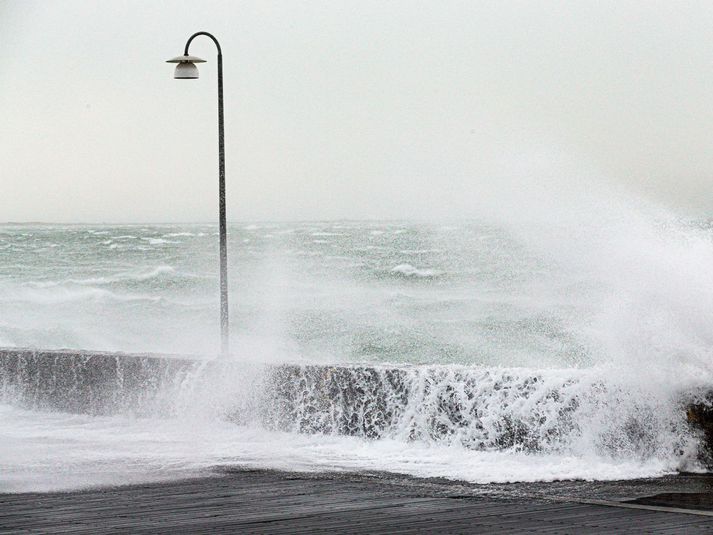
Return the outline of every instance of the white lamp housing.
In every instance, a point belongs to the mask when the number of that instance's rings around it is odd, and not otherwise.
[[[177,63],[174,73],[174,79],[195,79],[199,78],[199,72],[197,67],[194,63],[190,62],[186,62],[182,63]]]
[[[203,63],[206,61],[195,56],[183,55],[167,60],[168,63],[177,63],[174,75],[174,79],[195,79],[199,78],[199,72],[196,63]]]

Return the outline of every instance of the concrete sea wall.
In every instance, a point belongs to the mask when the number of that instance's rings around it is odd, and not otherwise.
[[[59,350],[0,349],[0,399],[29,409],[46,410],[93,414],[107,414],[140,411],[142,407],[160,408],[161,401],[169,402],[165,395],[168,387],[178,384],[200,365],[198,361],[184,358],[173,358],[154,355],[130,355],[117,353]]]
[[[600,449],[638,451],[654,455],[660,450],[680,447],[660,440],[661,435],[672,430],[684,441],[699,435],[709,450],[713,440],[713,398],[697,392],[674,403],[672,417],[661,416],[661,407],[638,404],[634,394],[624,391],[605,392],[609,387],[581,372],[565,376],[463,367],[416,366],[256,365],[183,356],[0,348],[0,402],[35,410],[51,410],[98,415],[124,414],[167,417],[178,416],[188,411],[207,410],[238,423],[294,432],[353,435],[373,439],[385,436],[404,440],[454,444],[477,450],[514,449],[532,451],[553,451],[566,447],[599,417],[605,429],[592,439]]]

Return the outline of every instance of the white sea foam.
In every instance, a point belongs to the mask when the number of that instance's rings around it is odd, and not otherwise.
[[[161,238],[142,238],[142,240],[147,241],[150,245],[154,245],[173,244],[178,243],[180,242],[168,240]]]
[[[563,455],[489,451],[475,451],[453,446],[438,446],[387,439],[376,441],[355,437],[294,434],[235,425],[228,422],[195,418],[180,420],[137,419],[126,417],[103,417],[31,412],[0,405],[3,426],[0,430],[0,492],[48,491],[178,478],[205,473],[213,467],[229,465],[250,468],[267,468],[301,471],[387,471],[422,477],[439,477],[476,483],[528,481],[551,481],[565,479],[609,480],[659,476],[674,472],[679,466],[663,459],[610,459],[588,455]]]
[[[60,286],[72,285],[89,286],[99,286],[128,281],[145,281],[167,275],[183,277],[197,277],[197,275],[190,274],[176,271],[173,267],[166,265],[161,265],[144,271],[134,271],[117,273],[113,275],[80,279],[71,278],[60,281],[30,281],[24,284],[34,288],[50,288]]]
[[[431,269],[419,269],[409,264],[400,264],[391,269],[391,272],[397,274],[408,277],[425,278],[429,278],[436,277],[443,274],[443,271]]]
[[[6,293],[5,299],[10,302],[40,305],[55,305],[91,301],[104,301],[127,302],[143,301],[156,302],[161,300],[160,296],[147,294],[133,293],[119,293],[97,287],[79,287],[71,288],[58,286],[43,288],[30,288],[18,289]]]
[[[167,265],[162,265],[154,268],[149,271],[140,273],[133,275],[129,275],[128,278],[140,281],[151,279],[162,275],[171,274],[171,275],[176,274],[176,270],[172,267]]]
[[[701,470],[695,461],[695,436],[688,432],[683,408],[675,401],[678,385],[642,383],[629,371],[613,368],[542,370],[486,368],[455,366],[399,367],[388,366],[336,368],[327,373],[303,367],[304,373],[291,371],[274,379],[260,378],[260,367],[211,368],[206,361],[179,382],[171,382],[160,399],[173,405],[179,413],[170,418],[137,418],[131,414],[106,417],[30,412],[0,404],[0,490],[15,492],[182,477],[225,465],[305,471],[382,470],[424,477],[438,477],[479,483],[576,479],[607,480],[659,476],[681,470]],[[286,410],[282,425],[277,413]],[[369,433],[381,429],[378,439]],[[702,384],[689,378],[691,387]],[[384,426],[387,413],[393,419]]]

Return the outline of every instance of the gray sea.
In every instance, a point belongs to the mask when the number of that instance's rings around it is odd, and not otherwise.
[[[713,236],[706,222],[686,222],[658,213],[654,216],[638,213],[581,219],[505,224],[481,221],[419,222],[414,221],[234,223],[229,226],[229,283],[232,359],[258,364],[293,363],[367,364],[407,369],[414,384],[427,382],[418,399],[407,400],[409,417],[380,439],[276,431],[230,423],[210,403],[194,400],[201,409],[176,419],[87,416],[25,410],[6,398],[0,406],[0,491],[41,490],[179,477],[224,465],[304,470],[383,470],[425,477],[442,477],[476,483],[653,477],[703,468],[695,461],[700,438],[688,428],[680,397],[710,384],[713,368]],[[219,349],[217,230],[214,224],[116,225],[0,224],[0,346],[189,354],[212,359]],[[520,418],[537,428],[534,448],[492,440],[505,422]],[[473,422],[435,422],[434,413],[444,391],[472,408]],[[563,423],[564,408],[577,416]]]
[[[547,304],[534,297],[538,285],[552,283],[557,276],[546,262],[529,252],[504,230],[480,224],[434,225],[389,222],[377,223],[318,223],[236,224],[229,228],[229,274],[231,329],[234,353],[256,359],[325,359],[330,361],[545,365],[580,364],[591,360],[584,341],[576,337],[571,323],[578,313],[566,299],[568,289],[580,282],[573,275],[557,281]],[[217,233],[214,225],[43,226],[18,225],[0,227],[0,345],[133,351],[155,351],[209,355],[218,352]]]

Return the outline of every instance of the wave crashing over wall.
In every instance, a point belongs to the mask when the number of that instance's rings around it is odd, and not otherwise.
[[[349,435],[375,440],[383,438],[459,447],[481,451],[511,451],[602,455],[609,458],[678,459],[683,463],[699,454],[699,435],[686,420],[686,405],[703,398],[701,393],[663,392],[645,385],[613,380],[611,369],[540,370],[447,366],[363,366],[297,365],[253,366],[218,360],[212,361],[144,355],[51,351],[5,350],[0,352],[0,402],[37,410],[179,418],[197,412],[239,424],[300,433]]]

